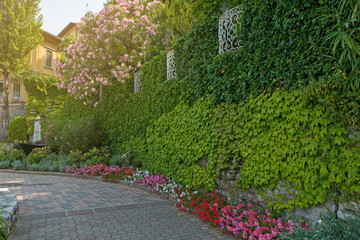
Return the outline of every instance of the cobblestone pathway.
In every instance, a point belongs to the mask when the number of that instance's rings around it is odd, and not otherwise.
[[[101,182],[93,180],[76,178],[53,176],[8,173],[0,172],[0,187],[9,189],[18,197],[20,214],[14,233],[10,236],[10,240],[22,239],[26,240],[59,239],[155,239],[232,239],[228,236],[223,234],[217,229],[213,229],[197,218],[178,211],[176,207],[172,206],[170,201],[164,200],[158,196],[129,186]]]

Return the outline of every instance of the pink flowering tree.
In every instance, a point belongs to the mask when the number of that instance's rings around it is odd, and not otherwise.
[[[57,62],[57,76],[60,80],[59,87],[67,89],[68,93],[76,99],[81,100],[85,106],[91,103],[96,107],[101,96],[101,92],[102,86],[110,85],[112,81],[124,82],[130,75],[134,71],[141,66],[150,50],[151,42],[152,38],[156,33],[158,25],[151,21],[150,16],[159,9],[162,5],[161,1],[147,0],[112,0],[107,2],[103,10],[96,14],[88,13],[82,20],[83,22],[78,25],[80,36],[75,42],[71,41],[67,49],[67,59]]]

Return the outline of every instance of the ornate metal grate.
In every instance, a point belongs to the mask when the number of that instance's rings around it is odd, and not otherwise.
[[[240,34],[242,14],[243,10],[241,5],[231,9],[225,12],[219,19],[219,28],[218,32],[219,36],[219,54],[221,54],[227,51],[233,51],[241,47]]]
[[[176,78],[175,60],[174,50],[172,50],[168,52],[167,57],[167,77],[168,81],[170,79]]]
[[[134,92],[136,93],[141,91],[141,75],[142,71],[138,71],[134,73]]]

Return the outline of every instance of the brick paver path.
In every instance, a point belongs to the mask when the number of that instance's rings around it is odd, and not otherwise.
[[[170,201],[162,199],[157,195],[128,186],[108,183],[87,179],[54,176],[10,173],[0,172],[0,187],[9,189],[18,197],[20,217],[17,222],[15,230],[9,240],[25,239],[23,240],[60,239],[144,239],[232,239],[228,236],[223,234],[217,229],[213,229],[194,216],[190,216],[177,210]]]

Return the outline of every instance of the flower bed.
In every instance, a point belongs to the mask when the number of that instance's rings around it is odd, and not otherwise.
[[[67,168],[66,171],[68,173],[72,173],[76,175],[91,176],[101,176],[104,180],[104,181],[116,183],[124,179],[124,178],[133,176],[135,172],[136,174],[136,169],[132,167],[117,167],[119,166],[114,167],[110,167],[106,165],[102,164],[95,164],[97,165],[89,166],[85,166],[82,168],[74,169],[76,168]]]
[[[233,204],[222,200],[216,191],[208,192],[200,188],[194,189],[178,184],[168,177],[158,173],[152,173],[148,171],[138,170],[132,167],[109,167],[103,164],[96,165],[77,169],[67,169],[68,173],[87,176],[101,176],[105,181],[117,183],[121,180],[127,180],[135,184],[139,184],[145,186],[154,192],[163,193],[169,193],[176,201],[178,206],[181,210],[190,212],[213,226],[219,227],[224,231],[231,234],[240,239],[260,239],[265,240],[276,239],[284,235],[284,233],[292,233],[295,226],[292,221],[276,217],[267,210],[263,211],[256,209],[249,204],[245,205],[245,203]],[[300,222],[299,226],[302,226]]]

